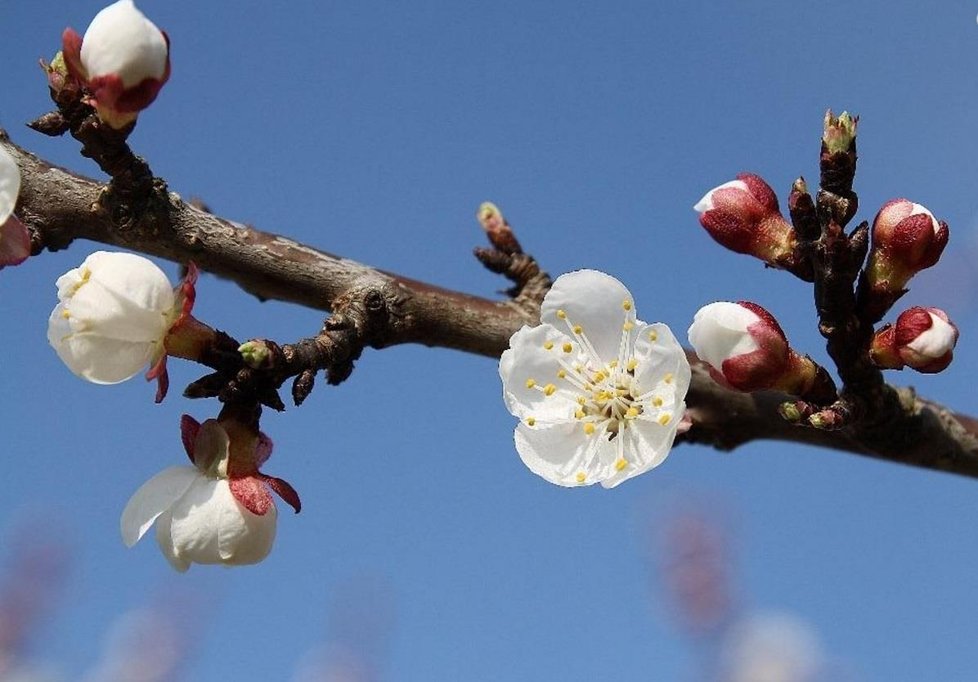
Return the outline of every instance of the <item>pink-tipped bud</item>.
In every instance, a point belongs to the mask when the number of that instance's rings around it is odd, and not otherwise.
[[[784,372],[788,362],[789,346],[784,334],[777,322],[766,310],[750,302],[716,302],[700,308],[688,332],[689,341],[700,359],[707,363],[714,379],[724,385],[743,391],[753,391],[771,387]]]
[[[947,224],[937,220],[929,210],[921,205],[902,198],[889,201],[881,208],[874,221],[872,232],[873,244],[866,270],[867,277],[873,290],[893,293],[902,292],[910,278],[918,272],[935,264],[939,259],[947,243],[949,234]]]
[[[89,93],[86,102],[95,108],[100,119],[113,128],[120,129],[134,121],[140,111],[152,103],[170,74],[169,38],[139,11],[131,0],[119,0],[102,10],[94,17],[83,38],[70,27],[63,32],[63,57],[69,74],[80,82]]]
[[[953,359],[953,351],[958,338],[958,330],[943,310],[936,308],[913,307],[900,314],[895,325],[886,325],[875,335],[870,351],[870,357],[877,366],[887,369],[901,369],[906,366],[922,373],[936,373],[945,369]]]
[[[735,302],[716,302],[703,307],[696,314],[688,333],[689,341],[699,358],[706,363],[714,380],[727,387],[746,392],[768,389],[775,389],[799,396],[812,394],[821,399],[835,391],[830,379],[809,357],[800,355],[791,349],[781,328],[773,316],[759,305],[747,301]]]
[[[794,230],[780,213],[777,198],[771,187],[759,176],[747,173],[740,173],[736,180],[725,183],[709,191],[693,208],[700,213],[700,222],[714,240],[734,252],[752,255],[772,265],[780,267],[792,257],[796,239]]]

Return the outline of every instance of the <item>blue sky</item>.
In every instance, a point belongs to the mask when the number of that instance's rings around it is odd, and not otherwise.
[[[173,362],[171,397],[155,407],[152,387],[138,380],[111,388],[84,384],[64,369],[44,339],[57,276],[99,247],[80,243],[0,272],[0,302],[6,348],[2,361],[5,445],[0,535],[3,549],[24,523],[49,522],[70,548],[72,563],[60,605],[37,634],[33,653],[74,676],[96,665],[104,634],[122,613],[182,595],[172,608],[187,614],[195,651],[182,679],[291,679],[299,661],[337,641],[375,661],[382,680],[694,679],[697,652],[671,619],[655,536],[691,503],[708,509],[733,536],[737,590],[747,606],[792,612],[812,626],[832,661],[858,680],[972,679],[978,663],[970,634],[978,625],[978,482],[806,447],[760,442],[730,453],[679,446],[662,467],[613,491],[556,489],[526,471],[516,454],[493,360],[411,346],[365,353],[351,379],[338,388],[319,387],[305,405],[262,420],[277,449],[265,470],[289,480],[303,496],[301,515],[282,514],[274,554],[258,567],[234,570],[194,567],[183,577],[172,572],[150,540],[127,551],[118,538],[118,517],[129,495],[152,474],[181,460],[179,416],[215,417],[217,405],[181,399],[179,389],[201,373]],[[173,75],[156,102],[141,118],[130,143],[183,197],[200,196],[218,213],[378,267],[488,297],[506,284],[483,270],[469,254],[482,238],[473,214],[482,200],[496,201],[525,245],[552,275],[588,266],[614,274],[632,290],[641,319],[667,322],[681,337],[698,307],[716,299],[752,299],[775,313],[796,349],[825,359],[807,286],[717,247],[699,227],[691,207],[706,190],[747,169],[765,176],[782,197],[799,174],[815,182],[821,118],[828,107],[860,114],[859,219],[871,219],[882,202],[902,195],[924,204],[951,226],[951,241],[940,266],[919,276],[904,302],[944,307],[963,334],[951,369],[937,377],[894,372],[891,379],[975,415],[976,239],[978,2],[607,2],[293,2],[182,3],[145,0],[139,7],[171,36]],[[3,4],[1,124],[18,143],[61,166],[99,177],[71,139],[44,140],[22,124],[51,108],[37,58],[53,56],[65,25],[84,31],[100,2]],[[251,299],[228,283],[205,275],[198,286],[198,317],[241,338],[263,336],[285,342],[313,334],[322,322],[314,311]]]

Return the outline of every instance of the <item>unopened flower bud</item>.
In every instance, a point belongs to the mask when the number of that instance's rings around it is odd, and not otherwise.
[[[134,121],[140,111],[151,104],[170,75],[169,38],[139,11],[131,0],[119,0],[102,10],[94,17],[83,38],[70,27],[63,32],[63,56],[69,73],[85,87],[89,94],[86,102],[95,108],[100,119],[113,128],[120,129]]]
[[[688,338],[698,357],[708,365],[711,376],[720,384],[744,392],[768,389],[778,389],[796,395],[802,395],[812,388],[816,378],[817,367],[809,358],[800,356],[791,349],[782,330],[772,315],[762,307],[750,302],[715,302],[698,310],[688,331]]]
[[[174,289],[163,272],[148,259],[133,254],[101,251],[89,256],[80,267],[67,272],[57,280],[59,302],[49,317],[48,339],[62,360],[73,373],[93,383],[112,384],[128,380],[149,363],[148,379],[158,379],[157,403],[165,396],[167,384],[166,357],[171,355],[192,359],[198,358],[213,341],[215,332],[190,315],[195,296],[196,267],[191,266],[186,278]]]
[[[707,192],[694,208],[700,215],[700,222],[714,240],[733,251],[754,256],[776,267],[785,267],[784,263],[792,259],[796,238],[794,230],[781,214],[775,193],[763,179],[754,174],[740,173],[735,180],[723,184]]]
[[[270,356],[270,351],[266,343],[260,340],[252,340],[239,345],[238,350],[245,364],[255,369],[260,368]]]
[[[906,366],[922,373],[936,373],[945,369],[953,359],[953,351],[958,338],[958,330],[943,310],[936,308],[913,307],[905,311],[898,317],[895,325],[885,325],[874,337],[870,351],[870,357],[877,366],[887,369],[901,369]]]
[[[905,199],[894,199],[884,205],[875,218],[872,230],[873,243],[866,269],[866,275],[872,289],[882,293],[897,294],[902,292],[910,278],[918,272],[935,264],[939,259],[947,243],[949,234],[947,224],[936,219],[930,211],[923,206]]]

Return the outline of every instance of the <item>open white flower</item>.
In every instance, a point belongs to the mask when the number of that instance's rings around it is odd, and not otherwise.
[[[524,327],[514,334],[499,363],[505,401],[510,412],[521,420],[514,433],[517,450],[524,463],[535,473],[558,486],[576,486],[600,483],[607,489],[658,465],[667,457],[685,410],[684,400],[691,377],[685,352],[665,324],[646,324],[637,318],[631,293],[615,278],[595,270],[582,270],[560,276],[542,301],[541,326]]]
[[[264,434],[242,435],[241,425],[229,424],[230,433],[219,420],[208,420],[201,424],[185,414],[181,423],[184,446],[194,466],[181,466],[165,469],[141,486],[127,503],[121,518],[120,527],[123,541],[129,548],[139,541],[155,521],[157,542],[170,564],[179,571],[186,571],[192,563],[206,564],[245,565],[260,562],[270,553],[276,533],[277,511],[269,490],[273,490],[298,511],[300,507],[298,496],[290,485],[283,480],[262,474],[257,469],[271,454],[272,443]],[[232,438],[247,438],[249,442],[232,446]],[[233,461],[234,454],[245,457],[245,461]]]

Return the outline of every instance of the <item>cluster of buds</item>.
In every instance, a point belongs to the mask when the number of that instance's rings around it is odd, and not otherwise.
[[[770,389],[780,390],[795,396],[820,397],[833,389],[826,372],[807,356],[800,355],[790,347],[781,327],[769,312],[755,303],[741,302],[715,302],[701,308],[696,314],[688,332],[688,338],[698,357],[707,364],[711,376],[720,384],[739,391],[749,392]]]
[[[102,10],[95,16],[83,37],[69,27],[63,34],[63,63],[68,75],[87,92],[84,102],[94,107],[101,121],[115,129],[122,129],[134,122],[139,112],[151,104],[170,76],[169,43],[167,35],[146,18],[135,6],[132,0],[119,0]],[[48,71],[50,84],[56,92],[69,85],[60,68],[61,61],[56,58]]]
[[[699,219],[701,224],[715,241],[735,252],[751,255],[774,267],[792,270],[797,266],[796,239],[795,229],[781,214],[777,198],[771,187],[759,176],[748,173],[740,173],[735,180],[723,184],[707,192],[693,208],[700,213]]]

